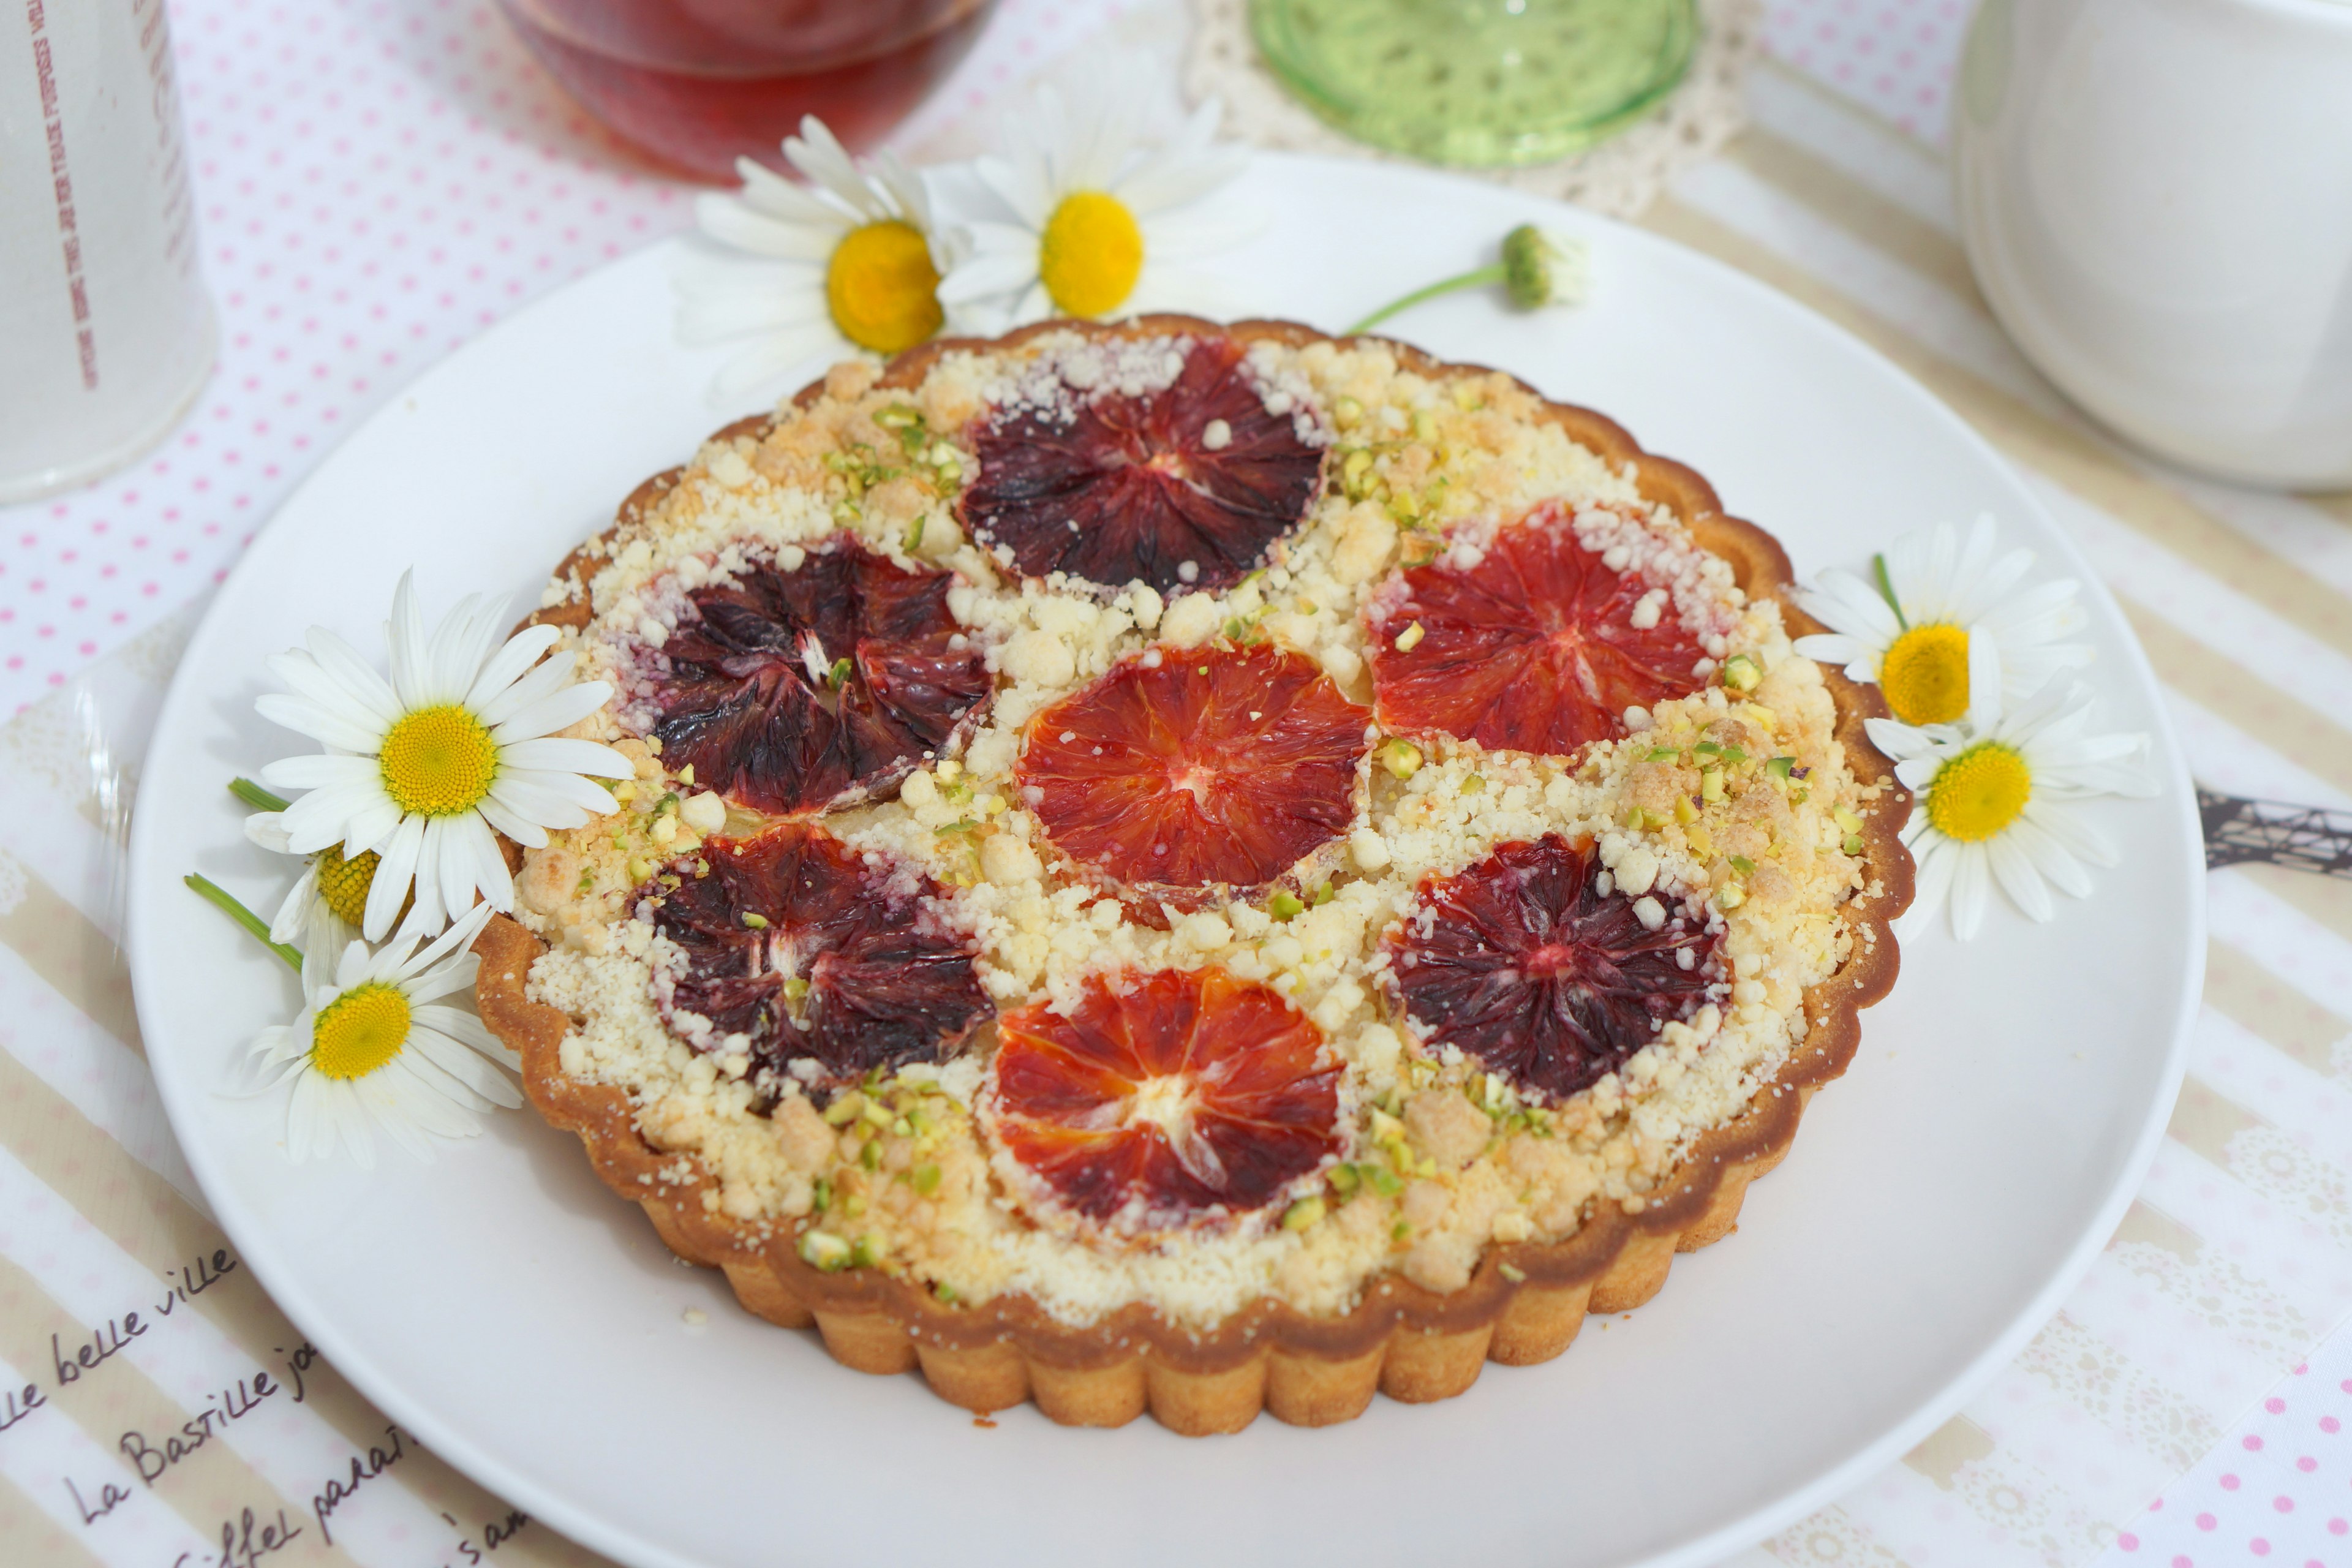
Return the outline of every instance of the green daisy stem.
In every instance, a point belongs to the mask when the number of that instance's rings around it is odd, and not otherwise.
[[[289,808],[289,803],[248,779],[238,777],[230,782],[228,788],[239,800],[262,811],[282,812]]]
[[[1890,574],[1883,553],[1874,555],[1873,565],[1877,586],[1895,616],[1902,631],[1907,632],[1910,628],[1891,584]]]
[[[190,874],[184,879],[187,886],[224,911],[299,973],[302,967],[302,955],[292,946],[271,941],[268,925],[222,888],[199,874]]]
[[[1360,333],[1416,304],[1463,289],[1507,281],[1507,268],[1503,265],[1497,264],[1467,272],[1436,282],[1407,294],[1365,317],[1348,329],[1343,335],[1351,336]]]

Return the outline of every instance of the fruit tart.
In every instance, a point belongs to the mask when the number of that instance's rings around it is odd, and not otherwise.
[[[1057,1422],[1118,1425],[1148,1411],[1181,1433],[1350,1419],[1380,1391],[1410,1402],[1460,1394],[1488,1360],[1533,1363],[1560,1353],[1587,1313],[1633,1308],[1661,1287],[1672,1257],[1727,1233],[1747,1184],[1784,1155],[1808,1097],[1852,1058],[1858,1013],[1892,984],[1911,866],[1895,836],[1907,803],[1862,731],[1873,698],[1792,651],[1786,557],[1686,468],[1646,455],[1617,426],[1494,373],[1286,324],[1159,318],[933,343],[881,367],[853,363],[646,483],[553,574],[538,610],[617,693],[583,729],[635,759],[621,810],[522,858],[516,910],[483,935],[482,1016],[524,1058],[529,1096],[686,1259],[724,1268],[744,1305],[867,1372],[920,1371],[945,1399],[982,1412],[1031,1399]]]

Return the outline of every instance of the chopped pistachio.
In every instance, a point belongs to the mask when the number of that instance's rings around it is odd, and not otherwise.
[[[890,1124],[890,1130],[893,1134],[899,1137],[911,1137],[913,1133],[912,1124],[903,1114],[895,1118]]]
[[[850,1266],[861,1268],[873,1267],[881,1256],[876,1239],[871,1233],[859,1236],[852,1249],[849,1260]]]
[[[1309,1196],[1293,1203],[1286,1212],[1281,1222],[1283,1230],[1294,1232],[1302,1231],[1319,1222],[1325,1216],[1325,1205],[1320,1197]]]
[[[1745,902],[1747,895],[1742,888],[1736,882],[1727,885],[1717,893],[1716,901],[1718,908],[1727,910],[1738,909]]]
[[[1412,1227],[1409,1222],[1400,1218],[1391,1226],[1391,1234],[1392,1240],[1402,1240],[1410,1235]]]
[[[1864,823],[1860,816],[1843,805],[1832,808],[1832,816],[1838,827],[1849,835],[1857,835],[1863,830]]]
[[[1701,795],[1704,801],[1711,803],[1721,801],[1726,798],[1724,774],[1719,769],[1711,768],[1703,771],[1701,776]]]
[[[1486,784],[1483,775],[1473,773],[1465,778],[1460,787],[1460,793],[1465,795],[1475,795],[1484,791]]]
[[[1711,835],[1704,824],[1694,822],[1686,826],[1686,836],[1692,849],[1702,857],[1712,855],[1713,849]]]
[[[835,1099],[822,1113],[822,1118],[827,1125],[838,1128],[857,1118],[862,1110],[865,1103],[863,1096],[853,1091]]]
[[[1723,666],[1724,684],[1733,690],[1744,692],[1754,689],[1761,681],[1763,672],[1753,658],[1744,654],[1733,655]]]
[[[1723,762],[1727,765],[1737,765],[1747,762],[1747,754],[1742,748],[1736,745],[1724,745],[1720,754]]]
[[[1329,903],[1336,897],[1332,884],[1327,881],[1317,888],[1312,896],[1312,903],[1318,907]]]
[[[868,1097],[862,1107],[860,1113],[865,1121],[878,1129],[887,1128],[894,1118],[891,1110],[878,1100]]]
[[[1669,761],[1677,759],[1680,755],[1678,749],[1671,746],[1654,747],[1648,752],[1644,760],[1651,762]]]
[[[904,551],[910,553],[919,549],[923,540],[926,519],[919,514],[913,521],[905,535]]]
[[[1790,778],[1794,763],[1794,757],[1786,755],[1769,758],[1765,764],[1766,769],[1774,775],[1784,780]]]
[[[1728,861],[1735,872],[1743,877],[1753,874],[1755,868],[1751,859],[1737,854],[1728,857]]]
[[[863,1215],[866,1207],[866,1201],[863,1194],[853,1191],[845,1195],[843,1205],[843,1211],[845,1216],[854,1219]]]
[[[1362,404],[1352,396],[1342,395],[1333,405],[1333,416],[1335,425],[1341,429],[1349,429],[1360,421],[1364,412]]]
[[[1401,738],[1391,738],[1381,749],[1381,762],[1392,776],[1400,780],[1409,779],[1418,772],[1423,762],[1423,752],[1417,747]]]
[[[835,660],[827,674],[828,685],[837,689],[845,684],[855,669],[855,661],[848,656],[843,656]]]
[[[1523,1282],[1527,1278],[1525,1271],[1508,1263],[1498,1264],[1498,1273],[1507,1280],[1515,1284]]]
[[[1386,1166],[1368,1163],[1358,1166],[1359,1173],[1382,1196],[1393,1196],[1401,1192],[1402,1184],[1397,1176]]]
[[[806,995],[810,988],[810,983],[803,976],[791,976],[784,980],[781,988],[787,1001],[798,1001]]]
[[[1276,889],[1268,901],[1268,911],[1276,920],[1287,921],[1303,912],[1307,906],[1302,900],[1287,890]]]
[[[804,1233],[800,1241],[799,1253],[803,1259],[813,1267],[827,1271],[836,1271],[850,1266],[854,1249],[841,1237],[825,1231],[812,1230]]]
[[[1849,856],[1860,856],[1864,850],[1864,841],[1859,834],[1848,834],[1842,843],[1843,852]]]
[[[933,1294],[940,1302],[946,1305],[956,1305],[961,1299],[952,1286],[944,1281],[934,1284]]]
[[[1359,1190],[1362,1180],[1354,1165],[1343,1163],[1333,1167],[1328,1173],[1328,1179],[1333,1190],[1344,1198]]]
[[[1687,796],[1677,796],[1675,807],[1675,818],[1677,823],[1688,827],[1696,823],[1698,813],[1697,808]]]
[[[820,1176],[814,1180],[812,1185],[812,1212],[821,1215],[830,1208],[833,1195],[832,1184],[828,1179]]]
[[[769,930],[770,922],[766,917],[755,911],[744,911],[740,917],[742,924],[749,929],[757,930]]]
[[[938,1163],[926,1163],[916,1168],[911,1174],[911,1184],[919,1194],[929,1195],[938,1190],[943,1175]]]
[[[1426,635],[1425,628],[1421,621],[1415,620],[1402,632],[1394,638],[1393,646],[1399,652],[1409,652],[1422,642]]]

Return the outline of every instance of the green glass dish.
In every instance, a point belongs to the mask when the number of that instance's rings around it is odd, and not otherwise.
[[[1358,141],[1437,163],[1464,166],[1519,165],[1554,161],[1585,149],[1641,117],[1675,89],[1688,67],[1698,32],[1694,0],[1251,0],[1250,18],[1257,47],[1280,81],[1319,117]]]

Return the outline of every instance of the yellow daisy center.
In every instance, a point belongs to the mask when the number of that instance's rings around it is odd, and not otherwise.
[[[924,342],[940,330],[945,316],[935,293],[940,280],[923,233],[902,219],[870,223],[850,232],[835,249],[828,262],[825,283],[828,310],[836,327],[854,343],[881,354],[896,354]]]
[[[368,982],[345,992],[315,1017],[310,1059],[312,1068],[325,1077],[341,1080],[358,1079],[375,1072],[397,1057],[407,1042],[413,1014],[407,997],[397,987],[382,982]]]
[[[347,923],[356,926],[362,924],[366,904],[380,856],[372,850],[346,859],[339,844],[321,851],[315,858],[319,892],[331,910]]]
[[[1946,837],[1966,844],[1988,840],[2008,828],[2019,816],[2032,795],[2032,772],[2022,756],[2012,748],[1995,742],[1982,742],[1945,763],[1928,786],[1927,807],[1929,822]]]
[[[404,813],[432,816],[456,816],[472,810],[488,794],[499,770],[499,749],[488,728],[468,710],[458,704],[443,704],[414,710],[396,721],[386,734],[380,752],[380,771],[386,792]]]
[[[1103,317],[1131,296],[1144,264],[1143,231],[1129,208],[1111,195],[1097,191],[1078,191],[1062,200],[1046,223],[1040,241],[1040,278],[1056,307],[1069,316],[1087,318]]]
[[[1969,667],[1969,637],[1966,628],[1948,624],[1922,624],[1907,629],[1894,642],[1881,660],[1880,686],[1891,710],[1900,721],[1916,725],[1954,722],[1967,714],[1970,694]]]

